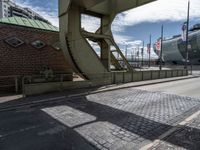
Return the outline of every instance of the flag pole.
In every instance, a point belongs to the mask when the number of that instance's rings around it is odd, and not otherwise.
[[[150,62],[151,63],[150,61],[152,60],[150,60],[151,58],[150,54],[151,56],[151,38],[152,38],[150,33],[150,38],[149,51],[149,69],[151,66]]]
[[[126,59],[128,59],[127,56],[127,44],[125,44],[125,55]]]
[[[186,56],[185,65],[185,69],[189,68],[188,67],[188,62],[189,56],[188,47],[189,41],[188,36],[189,28],[190,14],[190,0],[188,2],[187,18],[187,25],[186,38]]]
[[[143,63],[144,59],[144,42],[143,40],[142,52],[142,68],[144,63],[144,61]]]
[[[138,66],[140,66],[140,55],[139,57],[140,53],[140,48],[138,44],[137,48],[138,48],[137,52],[138,60]]]
[[[162,51],[163,47],[162,45],[163,41],[163,36],[164,30],[164,26],[162,24],[161,31],[161,41],[160,45],[161,43],[160,48],[160,66],[159,67],[161,71],[162,69],[162,53],[163,49]]]

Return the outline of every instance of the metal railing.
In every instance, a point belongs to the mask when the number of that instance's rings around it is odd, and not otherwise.
[[[14,76],[0,76],[0,82],[1,80],[0,84],[0,88],[8,88],[6,87],[10,88],[14,87],[14,90],[17,94],[19,92],[19,88],[20,84],[19,86],[20,77],[22,76],[15,75],[17,76],[12,75]]]

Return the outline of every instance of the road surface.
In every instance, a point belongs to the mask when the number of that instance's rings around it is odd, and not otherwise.
[[[2,112],[0,114],[0,150],[34,150],[38,149],[45,150],[133,150],[146,150],[153,147],[155,150],[168,149],[185,149],[196,150],[200,149],[200,100],[196,97],[200,97],[199,90],[200,86],[199,82],[200,78],[190,79],[158,84],[135,88],[128,88],[79,96],[59,98],[63,101],[46,105],[30,107],[23,107],[15,110]],[[26,100],[29,101],[32,99],[38,100],[49,97],[46,95],[40,95],[33,97],[27,97]],[[186,97],[184,96],[190,96],[195,98]],[[50,99],[54,95],[50,95]],[[59,96],[59,93],[55,95]],[[14,103],[15,101],[10,102]]]
[[[176,81],[163,83],[159,84],[156,84],[144,86],[136,87],[136,89],[140,89],[150,91],[158,91],[166,93],[175,94],[182,96],[187,96],[195,98],[200,98],[200,77],[196,78],[189,79]]]

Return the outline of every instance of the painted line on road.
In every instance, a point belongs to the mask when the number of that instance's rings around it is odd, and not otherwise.
[[[159,135],[158,139],[154,140],[152,143],[148,144],[141,148],[139,149],[142,150],[149,150],[154,147],[158,146],[162,141],[163,139],[169,136],[175,132],[176,131],[183,128],[183,126],[187,125],[187,124],[191,123],[191,121],[199,115],[200,115],[200,110],[196,112],[181,122],[177,125],[172,128],[160,136]]]

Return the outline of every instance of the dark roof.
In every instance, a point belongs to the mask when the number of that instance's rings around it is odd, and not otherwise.
[[[59,31],[59,28],[54,26],[50,24],[48,24],[44,22],[37,20],[30,19],[19,17],[7,17],[9,18],[4,18],[0,19],[0,23],[9,24],[13,25],[20,26],[28,27],[42,30],[45,30],[57,32]]]

